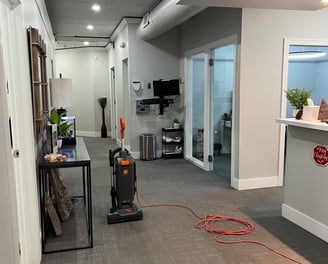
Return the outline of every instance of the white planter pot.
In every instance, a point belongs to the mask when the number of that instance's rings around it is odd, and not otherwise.
[[[175,123],[174,122],[173,127],[177,129],[177,128],[181,128],[181,124],[179,123]]]

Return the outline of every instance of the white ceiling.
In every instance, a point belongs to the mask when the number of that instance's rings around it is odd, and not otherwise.
[[[91,46],[105,46],[108,42],[111,35],[120,22],[125,17],[142,17],[157,5],[162,0],[45,0],[47,9],[58,48],[82,47],[84,41],[89,41]],[[325,7],[319,0],[274,0],[270,1],[266,0],[177,0],[177,3],[181,4],[205,6],[251,8],[268,8],[312,10],[316,10]],[[98,3],[101,7],[101,11],[97,13],[90,9],[93,3]],[[95,28],[91,31],[85,28],[91,23]]]
[[[123,17],[142,17],[150,10],[159,3],[159,0],[45,0],[48,13],[57,44],[57,48],[66,47],[74,47],[83,46],[83,41],[89,41],[91,46],[105,46],[108,42],[110,36]],[[100,5],[102,9],[98,13],[92,10],[91,7],[95,3]],[[85,27],[90,24],[94,25],[94,29],[90,31]]]

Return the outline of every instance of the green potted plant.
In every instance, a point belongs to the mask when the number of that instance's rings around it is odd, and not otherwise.
[[[59,115],[56,109],[57,108],[52,108],[49,114],[50,115],[47,115],[48,122],[51,124],[57,124],[57,131],[59,140],[63,138],[67,133],[72,125],[72,123],[68,121],[63,121],[61,120],[64,115],[64,113],[60,114]],[[60,144],[61,143],[57,144],[60,145]]]
[[[307,99],[309,99],[310,98],[313,91],[311,88],[311,90],[307,90],[303,88],[291,88],[293,89],[288,89],[286,92],[286,97],[289,102],[294,109],[294,114],[292,115],[299,119],[301,118],[303,106],[307,106],[308,104]]]
[[[176,128],[181,128],[181,124],[179,120],[176,118],[173,120],[173,127]]]

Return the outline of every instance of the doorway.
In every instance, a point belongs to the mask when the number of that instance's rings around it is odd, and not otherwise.
[[[116,96],[116,89],[115,73],[115,69],[113,66],[110,70],[111,74],[111,99],[112,97],[111,104],[112,107],[111,112],[111,126],[112,130],[111,133],[111,137],[114,139],[116,139],[117,135],[117,106],[116,101],[117,103]]]
[[[212,117],[213,127],[212,131],[213,135],[213,170],[215,174],[229,181],[231,178],[231,163],[232,129],[232,117],[234,81],[235,75],[234,68],[235,70],[234,53],[234,44],[231,43],[212,50],[212,58],[213,62],[211,78],[212,84],[211,86],[213,91],[212,102]]]
[[[126,102],[130,102],[130,98],[129,79],[129,66],[128,59],[124,59],[122,62],[122,94],[121,101],[122,105],[121,108],[120,117],[124,117],[125,121],[126,128],[125,133],[125,138],[124,142],[127,149],[130,149],[130,139],[131,121],[130,123],[131,117],[130,104]]]
[[[232,36],[216,42],[214,42],[193,50],[186,53],[186,101],[190,102],[186,110],[186,159],[192,163],[208,171],[214,171],[215,174],[230,180],[231,176],[231,166],[233,143],[233,93],[235,84],[236,46],[237,40],[236,36]]]

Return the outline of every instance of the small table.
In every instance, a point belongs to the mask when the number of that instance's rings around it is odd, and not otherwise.
[[[66,145],[58,151],[59,153],[67,155],[67,159],[63,161],[50,162],[46,161],[41,157],[38,167],[39,171],[39,193],[41,213],[42,250],[42,253],[62,252],[65,251],[74,250],[93,247],[92,215],[91,185],[91,161],[86,147],[83,138],[77,138],[76,145]],[[82,167],[82,173],[83,195],[71,197],[74,199],[82,198],[84,204],[87,230],[88,236],[88,243],[85,245],[62,247],[49,250],[46,249],[48,219],[45,208],[45,192],[51,191],[49,180],[48,171],[52,169],[67,168],[71,168],[74,167]],[[65,244],[61,242],[62,245]]]

